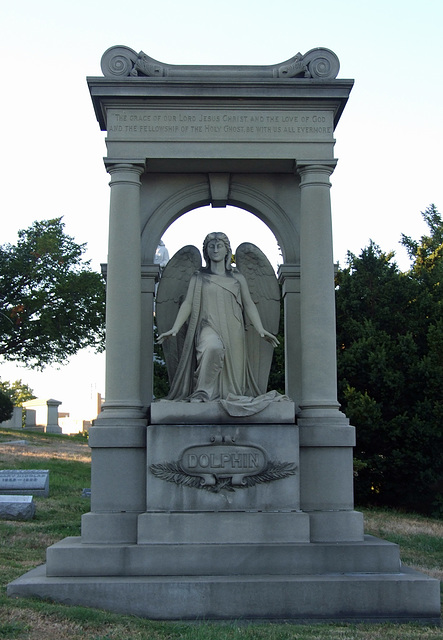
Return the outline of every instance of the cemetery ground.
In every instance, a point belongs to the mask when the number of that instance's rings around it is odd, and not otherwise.
[[[50,469],[50,492],[48,498],[34,497],[37,515],[30,521],[0,520],[0,639],[39,640],[187,640],[355,640],[397,639],[403,640],[443,639],[443,629],[415,624],[397,624],[333,623],[329,624],[253,623],[238,621],[219,623],[159,622],[75,606],[71,607],[33,599],[11,599],[6,596],[6,584],[45,561],[45,551],[48,546],[65,537],[79,535],[81,515],[89,510],[89,499],[82,497],[82,489],[90,486],[90,452],[86,440],[81,435],[72,437],[60,435],[8,430],[0,428],[0,469]],[[394,511],[365,509],[366,532],[400,545],[402,561],[413,568],[443,580],[443,521]],[[3,444],[18,439],[25,440],[26,444]]]

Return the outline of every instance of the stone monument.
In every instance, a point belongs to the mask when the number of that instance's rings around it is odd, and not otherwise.
[[[177,66],[162,63],[120,45],[106,51],[102,59],[103,77],[87,79],[100,129],[107,132],[105,165],[111,177],[107,299],[106,403],[89,435],[92,450],[91,511],[83,516],[81,537],[64,539],[47,550],[47,563],[8,585],[8,595],[33,595],[159,619],[418,620],[435,623],[440,619],[439,582],[401,566],[398,546],[364,535],[362,515],[354,510],[352,452],[356,433],[337,403],[333,257],[331,225],[330,176],[335,168],[334,131],[348,99],[354,81],[336,79],[340,65],[334,52],[319,48],[272,66]],[[258,216],[273,232],[284,256],[278,275],[284,306],[286,397],[269,396],[265,383],[276,330],[271,311],[280,296],[260,250],[248,243],[236,252],[237,271],[229,271],[230,246],[223,232],[214,234],[205,242],[205,268],[197,249],[186,247],[175,261],[183,270],[165,267],[159,284],[156,308],[172,385],[168,400],[152,402],[154,293],[161,270],[154,257],[164,231],[179,215],[203,205],[240,207]],[[175,287],[182,273],[187,273],[179,298],[182,305],[177,309]]]

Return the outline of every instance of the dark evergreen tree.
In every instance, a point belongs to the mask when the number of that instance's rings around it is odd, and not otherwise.
[[[17,380],[12,383],[0,379],[0,391],[8,395],[14,407],[21,407],[25,401],[34,399],[35,397],[31,388],[27,384],[22,382],[22,380]],[[22,411],[22,427],[26,428],[26,412]]]
[[[8,394],[4,392],[4,391],[0,389],[0,423],[8,420],[12,417],[13,413],[13,403]]]
[[[348,267],[339,271],[337,277],[337,326],[339,397],[343,409],[357,429],[356,468],[356,501],[361,504],[389,505],[434,514],[443,514],[443,390],[443,324],[441,284],[443,265],[443,222],[435,207],[431,206],[422,214],[432,233],[416,242],[404,236],[402,241],[413,261],[410,271],[402,273],[394,261],[392,253],[386,254],[373,242],[357,256],[348,254]]]

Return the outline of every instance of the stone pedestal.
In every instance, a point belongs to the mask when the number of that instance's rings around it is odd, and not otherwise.
[[[354,511],[346,477],[353,436],[352,427],[254,423],[252,418],[227,424],[189,424],[196,407],[183,403],[174,403],[181,406],[182,424],[153,424],[147,427],[146,448],[125,448],[131,454],[124,465],[116,465],[125,456],[121,429],[112,436],[100,427],[91,443],[100,451],[100,444],[117,445],[103,458],[107,464],[115,455],[115,465],[105,471],[98,456],[96,464],[101,480],[95,486],[94,511],[83,517],[81,538],[67,538],[48,548],[46,566],[30,572],[7,587],[9,596],[37,595],[56,601],[93,606],[155,619],[182,620],[210,619],[327,620],[407,621],[416,620],[432,624],[439,622],[439,582],[402,567],[398,546],[363,534],[363,515]],[[145,452],[145,487],[127,497],[125,487],[135,486]],[[170,415],[166,403],[154,410],[154,417]],[[209,413],[216,416],[220,407],[209,407]],[[142,496],[146,494],[146,508],[141,512]],[[134,464],[137,449],[141,463]]]
[[[403,622],[416,621],[428,624],[440,624],[440,598],[438,581],[403,567],[399,561],[398,546],[368,537],[361,543],[258,543],[214,544],[196,543],[186,546],[170,542],[130,545],[83,544],[79,538],[68,538],[48,548],[47,565],[35,569],[8,585],[8,596],[37,596],[58,602],[93,607],[160,620],[270,620]]]
[[[39,428],[48,433],[62,433],[62,429],[58,423],[58,407],[63,403],[54,399],[39,399],[35,399],[24,402],[23,405],[26,411],[26,428]]]

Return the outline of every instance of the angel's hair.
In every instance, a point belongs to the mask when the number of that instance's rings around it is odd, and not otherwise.
[[[203,244],[203,255],[206,262],[207,269],[210,265],[210,260],[208,255],[207,246],[211,240],[217,240],[221,241],[225,245],[227,252],[225,263],[225,268],[229,271],[231,271],[231,264],[232,252],[229,239],[228,239],[227,235],[222,232],[211,232],[205,237]]]

